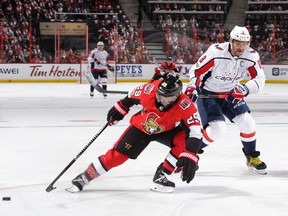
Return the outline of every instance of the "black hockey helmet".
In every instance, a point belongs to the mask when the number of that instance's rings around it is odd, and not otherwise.
[[[165,108],[167,108],[171,106],[177,99],[182,91],[183,87],[183,85],[181,81],[176,77],[172,75],[169,75],[159,84],[156,96],[157,101]]]
[[[170,56],[168,56],[167,59],[167,61],[173,61],[173,58]]]

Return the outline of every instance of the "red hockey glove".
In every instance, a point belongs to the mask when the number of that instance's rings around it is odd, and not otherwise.
[[[122,100],[121,100],[117,102],[116,102],[114,106],[108,111],[107,117],[107,121],[111,121],[109,123],[110,126],[113,125],[117,124],[119,121],[123,119],[125,115],[129,112],[130,109],[126,107],[122,104]]]
[[[239,84],[237,85],[232,89],[228,95],[227,100],[228,101],[233,103],[241,100],[249,94],[249,90],[245,84]]]
[[[158,67],[156,68],[155,69],[155,73],[160,76],[162,76],[167,72],[163,69]]]
[[[185,150],[179,155],[179,158],[176,164],[177,168],[175,172],[179,172],[182,171],[182,181],[189,183],[192,181],[195,175],[195,173],[198,169],[199,168],[198,165],[199,158],[197,154],[196,153]]]
[[[195,103],[196,102],[198,98],[198,94],[201,92],[200,88],[195,86],[196,85],[188,85],[185,91],[185,93],[191,100],[192,101]]]

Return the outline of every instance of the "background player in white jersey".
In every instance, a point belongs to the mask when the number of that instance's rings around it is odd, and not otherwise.
[[[247,159],[247,165],[250,171],[255,171],[261,174],[266,174],[266,164],[259,159],[260,152],[256,150],[256,129],[254,120],[250,114],[250,110],[244,99],[248,94],[256,94],[264,87],[265,81],[265,76],[259,59],[259,55],[256,51],[249,47],[250,43],[250,35],[246,27],[235,26],[230,33],[230,41],[223,43],[211,45],[207,51],[201,56],[196,64],[189,70],[190,79],[190,83],[186,89],[186,93],[197,105],[203,129],[203,140],[201,148],[205,147],[223,136],[226,129],[224,115],[233,123],[236,123],[240,131],[240,137],[243,147],[242,149]],[[224,99],[214,98],[196,98],[200,94],[209,95],[221,95],[225,97]],[[240,83],[247,74],[251,79],[245,84]]]
[[[107,68],[113,71],[113,67],[107,63],[108,56],[109,56],[108,52],[104,50],[104,44],[101,40],[97,44],[97,48],[96,48],[90,52],[88,59],[91,68],[91,72],[96,82],[97,83],[101,83],[104,90],[107,90],[107,84],[108,80],[107,73]],[[93,97],[94,95],[94,88],[91,84],[90,87],[90,96]],[[107,95],[108,94],[103,93],[105,99]]]

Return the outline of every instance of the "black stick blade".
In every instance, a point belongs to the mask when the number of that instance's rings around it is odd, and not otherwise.
[[[46,188],[46,192],[50,192],[55,189],[57,188],[52,186],[54,185],[52,184],[51,184]]]

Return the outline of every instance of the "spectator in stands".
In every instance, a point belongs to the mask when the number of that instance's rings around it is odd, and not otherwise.
[[[40,59],[39,59],[37,54],[33,54],[32,57],[32,61],[31,59],[30,63],[40,63]]]
[[[66,62],[69,63],[76,63],[77,62],[77,58],[72,49],[71,48],[68,52],[68,55],[66,57]]]

